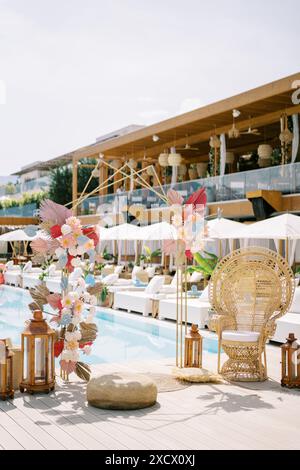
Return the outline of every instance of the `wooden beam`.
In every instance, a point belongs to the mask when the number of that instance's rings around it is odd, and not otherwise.
[[[142,140],[149,139],[149,145],[153,146],[152,137],[155,133],[159,135],[164,132],[173,131],[182,126],[200,125],[199,121],[203,121],[208,119],[217,121],[218,117],[225,113],[231,113],[232,109],[237,108],[250,107],[252,104],[254,110],[258,102],[263,106],[262,102],[280,95],[293,92],[292,85],[295,81],[300,79],[300,72],[285,78],[221,101],[161,122],[109,141],[104,142],[91,146],[87,146],[72,152],[76,159],[89,158],[93,155],[108,152],[119,147],[131,144]],[[280,114],[284,111],[284,104]],[[166,142],[163,142],[163,146],[166,146]],[[296,108],[294,105],[294,113]]]
[[[39,219],[36,217],[23,217],[3,216],[5,217],[0,217],[0,225],[3,226],[20,226],[31,225],[35,225],[39,224]]]
[[[283,208],[282,193],[278,191],[264,190],[256,190],[258,191],[253,191],[246,194],[247,199],[249,200],[261,198],[265,200],[268,204],[278,212],[281,212]]]

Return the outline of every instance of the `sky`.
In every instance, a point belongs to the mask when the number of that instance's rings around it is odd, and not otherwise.
[[[147,125],[233,95],[300,71],[300,4],[299,0],[216,0],[212,1],[194,0],[0,0],[0,175],[7,175],[34,161],[50,159],[94,142],[98,136],[131,124]]]

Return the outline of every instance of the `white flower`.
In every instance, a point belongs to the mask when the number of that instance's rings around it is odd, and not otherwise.
[[[75,340],[78,341],[82,338],[82,335],[80,331],[78,330],[73,333],[74,337]]]
[[[91,315],[95,315],[96,311],[96,307],[95,306],[91,306],[89,309],[89,314]]]
[[[70,309],[65,307],[65,308],[62,309],[62,316],[67,315],[71,315],[71,311]]]
[[[90,355],[92,350],[91,346],[89,345],[85,345],[87,346],[84,346],[83,350],[86,355]]]
[[[62,248],[60,247],[56,249],[55,252],[55,253],[58,258],[61,256],[65,255],[66,253],[66,251]]]
[[[85,323],[86,322],[88,324],[94,323],[94,316],[92,315],[87,315]]]
[[[75,247],[71,247],[70,249],[69,247],[69,254],[72,256],[77,256],[78,252],[76,248]]]
[[[72,228],[69,225],[65,224],[63,226],[62,224],[61,231],[63,235],[66,235],[72,232]]]
[[[83,255],[85,252],[86,251],[84,246],[82,245],[80,246],[78,246],[77,249],[77,254],[79,255]]]
[[[85,288],[85,281],[84,279],[80,277],[79,279],[78,277],[77,284],[83,288]]]
[[[75,327],[76,326],[81,322],[81,316],[75,315],[72,319],[72,323]]]
[[[70,350],[63,350],[61,357],[61,359],[66,361],[69,362],[67,361],[72,361],[72,351]]]
[[[83,298],[84,298],[84,302],[88,303],[90,300],[91,295],[87,292],[85,292]]]
[[[90,298],[90,304],[93,306],[97,305],[97,297],[95,295],[91,295]]]
[[[81,266],[81,261],[80,259],[76,257],[77,258],[73,258],[71,262],[71,263],[73,267],[77,267]]]

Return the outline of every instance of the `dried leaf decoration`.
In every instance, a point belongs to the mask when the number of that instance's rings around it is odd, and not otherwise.
[[[86,364],[82,362],[77,362],[75,372],[79,378],[87,382],[90,380],[91,372],[91,371],[90,367]]]
[[[52,222],[52,226],[57,224],[61,226],[65,223],[66,219],[72,216],[72,211],[69,209],[48,199],[41,203],[39,214],[42,222],[48,222],[46,223]]]
[[[40,309],[40,306],[35,302],[33,302],[28,305],[29,309],[33,312],[38,309]]]
[[[50,294],[50,292],[44,283],[43,283],[34,288],[31,288],[29,292],[31,296],[34,301],[39,307],[42,311],[44,304],[45,306],[48,302],[47,298]]]
[[[91,295],[93,295],[97,296],[101,294],[103,288],[103,284],[101,282],[97,282],[94,286],[90,286],[87,288],[87,292]]]
[[[80,329],[82,337],[81,338],[79,342],[80,346],[90,342],[94,342],[96,339],[98,330],[97,325],[93,323],[89,323],[81,322],[80,325]]]

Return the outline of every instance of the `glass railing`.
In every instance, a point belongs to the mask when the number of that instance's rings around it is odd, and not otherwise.
[[[222,177],[212,177],[174,184],[173,188],[182,194],[184,200],[200,187],[205,187],[207,192],[208,203],[245,199],[248,192],[254,191],[260,189],[280,191],[283,194],[292,194],[300,192],[300,163],[288,164],[290,165],[272,167],[226,175]],[[163,206],[164,202],[153,192],[147,189],[140,189],[130,192],[126,192],[103,196],[99,196],[87,198],[78,208],[80,215],[113,213],[118,211],[118,207],[123,206],[125,202],[130,205],[137,204],[141,204],[145,207],[152,208]],[[167,192],[171,185],[164,185],[164,191]],[[159,192],[161,192],[160,188],[154,188]]]
[[[21,188],[21,192],[41,191],[46,191],[49,187],[50,182],[50,178],[48,176],[44,176],[33,180],[22,183]]]
[[[37,207],[36,203],[31,203],[33,204],[28,204],[21,206],[12,207],[0,209],[0,217],[8,217],[6,216],[15,217],[31,217],[36,216],[37,212]]]

